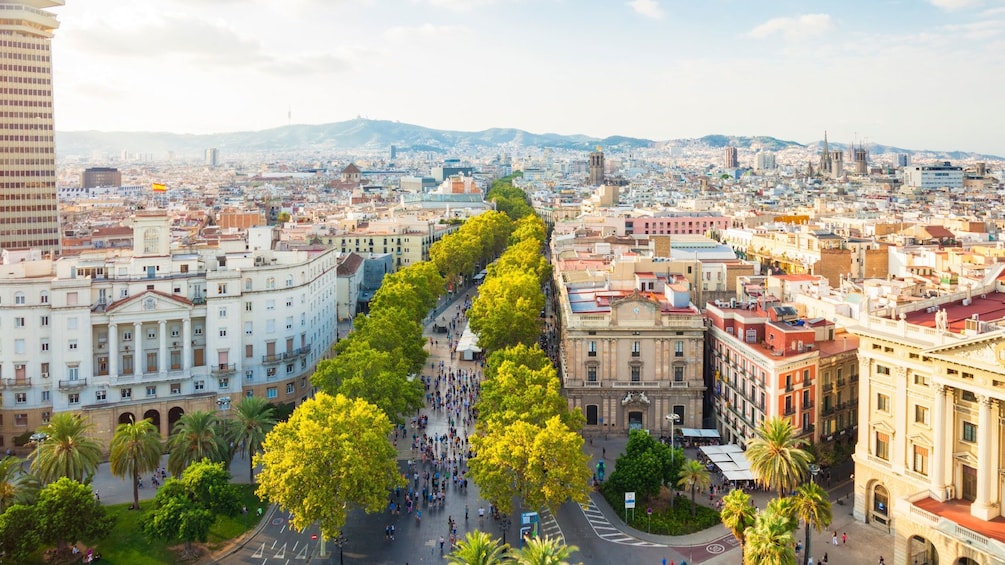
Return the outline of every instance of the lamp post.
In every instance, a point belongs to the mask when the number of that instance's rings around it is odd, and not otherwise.
[[[674,445],[675,441],[674,432],[674,424],[680,420],[680,415],[674,412],[666,415],[665,418],[670,424],[670,435],[671,457],[671,464],[673,463],[674,455]]]
[[[502,531],[502,542],[505,547],[506,544],[506,536],[508,529],[510,525],[510,516],[505,514],[500,517],[500,527]]]
[[[340,554],[340,564],[344,565],[344,555],[343,553],[344,547],[347,543],[347,537],[341,532],[331,541],[338,547]]]
[[[806,527],[806,551],[803,562],[804,564],[808,564],[811,554],[811,536],[808,535],[810,525],[807,520]],[[811,482],[815,485],[815,479],[821,469],[819,465],[815,463],[808,464],[808,470],[811,476]]]

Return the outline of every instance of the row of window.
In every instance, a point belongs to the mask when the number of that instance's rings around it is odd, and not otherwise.
[[[587,355],[590,357],[597,357],[597,341],[589,341],[587,345]],[[684,357],[684,341],[676,341],[675,344],[674,357]],[[633,357],[639,357],[641,354],[641,341],[632,341],[631,352]]]

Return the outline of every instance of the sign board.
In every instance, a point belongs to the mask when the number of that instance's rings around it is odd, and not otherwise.
[[[636,492],[625,492],[625,509],[634,509],[636,501],[635,496]]]

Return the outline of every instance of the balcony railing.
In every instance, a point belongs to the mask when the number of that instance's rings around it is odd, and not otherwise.
[[[794,386],[790,383],[789,383],[785,385],[785,392],[793,392],[794,388]]]
[[[279,353],[273,354],[262,355],[262,364],[273,364],[282,362],[283,358],[283,354]]]
[[[14,389],[17,388],[31,388],[31,378],[7,378],[2,380],[5,387]]]
[[[69,390],[83,388],[87,386],[87,382],[86,379],[78,379],[74,380],[58,380],[58,390]]]
[[[674,388],[687,388],[690,384],[686,381],[672,381],[671,383],[671,387]]]
[[[656,381],[613,381],[611,384],[613,388],[660,388],[660,383]]]
[[[236,364],[230,363],[232,364],[222,364],[214,365],[211,370],[211,375],[215,377],[222,377],[232,375],[236,372]]]

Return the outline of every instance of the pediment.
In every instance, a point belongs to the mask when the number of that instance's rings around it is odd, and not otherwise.
[[[171,311],[189,310],[192,306],[192,302],[185,298],[151,290],[147,290],[139,294],[121,299],[109,305],[106,312],[110,314],[136,314]]]
[[[925,354],[945,362],[959,364],[992,371],[1002,371],[1005,366],[1005,334],[998,332],[990,335],[983,335],[971,340],[966,340],[961,343],[948,344],[929,349]]]
[[[952,455],[954,459],[972,467],[976,467],[978,463],[977,457],[969,452],[959,452]]]
[[[913,443],[921,446],[930,448],[934,445],[930,437],[923,433],[916,433],[918,434],[911,435],[908,439]]]
[[[883,421],[877,421],[872,423],[872,427],[877,431],[891,435],[892,435],[897,431],[891,426]]]
[[[613,318],[617,325],[626,324],[630,325],[647,324],[659,325],[661,318],[661,308],[659,303],[643,295],[636,290],[631,294],[612,302],[611,307]]]

